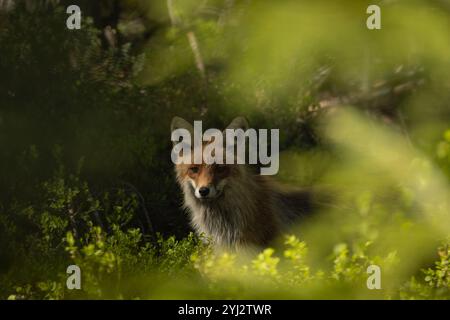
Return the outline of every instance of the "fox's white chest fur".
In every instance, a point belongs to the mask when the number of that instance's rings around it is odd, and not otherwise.
[[[184,194],[184,206],[189,211],[191,223],[198,234],[204,234],[212,239],[215,246],[235,249],[252,246],[264,246],[269,244],[283,229],[290,222],[301,213],[302,208],[296,206],[294,202],[290,203],[283,193],[275,188],[262,177],[252,175],[248,173],[243,172],[242,176],[238,178],[234,177],[228,179],[222,195],[216,199],[203,201],[195,197],[191,184],[185,182],[182,186]]]

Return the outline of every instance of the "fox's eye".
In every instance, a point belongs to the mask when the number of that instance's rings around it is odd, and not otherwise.
[[[195,174],[199,172],[199,167],[190,167],[189,170],[191,173]]]

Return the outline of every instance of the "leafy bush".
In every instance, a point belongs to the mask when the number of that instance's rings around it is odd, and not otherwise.
[[[32,11],[20,0],[12,11],[0,11],[0,148],[0,299],[82,299],[225,298],[353,298],[449,299],[449,273],[449,222],[450,136],[448,126],[448,57],[446,13],[437,13],[419,0],[413,11],[395,3],[386,17],[388,27],[399,17],[399,31],[391,35],[367,36],[349,17],[364,11],[363,4],[349,1],[345,12],[324,2],[313,6],[307,1],[240,4],[221,13],[219,2],[214,1],[214,10],[188,12],[191,2],[185,1],[180,9],[188,27],[199,37],[207,75],[199,76],[183,26],[168,26],[157,6],[147,1],[125,1],[123,7],[138,11],[139,22],[119,18],[117,45],[108,45],[97,17],[83,19],[83,32],[72,32],[63,27],[67,16],[63,6],[36,5]],[[333,185],[336,203],[310,224],[301,225],[298,232],[284,237],[281,245],[242,254],[214,251],[208,238],[191,234],[185,213],[180,209],[181,195],[171,174],[169,124],[173,115],[205,120],[205,126],[221,127],[237,113],[249,116],[253,127],[281,128],[281,179],[297,185]],[[67,290],[67,266],[75,264],[82,269],[82,290]],[[370,264],[382,268],[382,290],[368,290],[366,283]],[[141,35],[130,30],[134,24],[148,24]],[[336,13],[336,19],[324,19],[320,11]],[[407,46],[403,41],[405,31],[414,30]],[[356,54],[362,47],[373,48],[372,54]],[[340,44],[328,30],[344,35]],[[411,26],[405,19],[410,17],[419,24]],[[420,43],[410,51],[409,44]]]

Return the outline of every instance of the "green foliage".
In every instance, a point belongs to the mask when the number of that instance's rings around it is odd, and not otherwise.
[[[214,253],[207,239],[198,238],[192,234],[178,241],[175,237],[163,238],[159,233],[154,241],[146,241],[140,229],[126,227],[126,223],[136,208],[136,196],[130,194],[127,199],[119,190],[119,197],[111,199],[109,195],[104,195],[98,199],[92,196],[87,183],[83,182],[74,174],[66,174],[61,167],[52,179],[42,185],[46,199],[42,208],[29,207],[29,212],[41,212],[37,232],[29,237],[34,249],[39,256],[38,260],[30,258],[24,262],[30,267],[39,261],[41,265],[40,273],[36,273],[32,279],[21,280],[23,269],[1,276],[9,284],[2,288],[2,297],[11,299],[124,298],[140,298],[164,296],[174,282],[180,281],[188,286],[195,285],[199,291],[193,295],[200,297],[225,297],[229,298],[252,297],[255,291],[272,292],[267,296],[272,297],[283,291],[283,298],[319,297],[323,292],[316,288],[327,288],[329,297],[346,287],[345,297],[354,297],[365,291],[366,269],[371,264],[380,265],[386,273],[395,271],[399,262],[394,251],[384,257],[369,255],[371,241],[350,248],[348,243],[342,243],[335,246],[328,258],[329,265],[314,266],[308,258],[309,246],[294,235],[285,236],[284,249],[268,248],[259,253],[252,253],[245,259],[233,253]],[[439,249],[439,260],[434,267],[426,269],[419,275],[403,282],[399,287],[383,291],[384,298],[448,298],[449,280],[449,252],[448,243]],[[65,268],[73,263],[82,269],[82,291],[67,290],[65,286]],[[105,232],[92,217],[92,212],[104,211],[110,224],[109,232]],[[83,229],[79,223],[73,224],[73,216],[85,223]],[[70,208],[76,208],[71,215]],[[365,297],[372,297],[366,293]]]
[[[438,163],[439,163],[441,167],[448,177],[450,177],[450,145],[450,130],[448,130],[443,134],[443,138],[438,144],[436,150],[436,155],[438,159]]]
[[[422,279],[418,281],[414,276],[413,278],[401,288],[400,295],[401,299],[449,299],[450,289],[449,281],[450,277],[449,268],[450,259],[449,250],[449,246],[448,241],[438,248],[438,252],[439,260],[435,262],[434,266],[426,269],[422,269]]]
[[[448,123],[448,12],[433,10],[424,2],[418,0],[411,9],[395,3],[384,17],[387,29],[398,25],[395,32],[368,35],[360,26],[360,13],[365,11],[364,4],[346,0],[345,10],[324,1],[267,2],[227,1],[229,7],[222,1],[207,1],[208,11],[191,1],[177,1],[182,25],[170,25],[164,2],[123,1],[123,14],[118,17],[115,46],[107,43],[101,17],[85,15],[82,31],[72,32],[63,27],[67,16],[63,6],[36,6],[31,12],[21,1],[11,12],[0,12],[0,169],[0,299],[296,298],[354,298],[449,299],[449,240],[442,242],[449,232],[450,131]],[[290,183],[301,185],[325,184],[335,187],[333,203],[320,218],[300,227],[300,231],[282,238],[281,245],[242,253],[214,251],[208,238],[190,233],[170,163],[169,123],[174,115],[205,120],[205,126],[221,127],[237,114],[248,116],[253,127],[281,128],[281,177]],[[206,69],[206,79],[200,76],[185,32],[195,32]],[[367,266],[374,264],[382,267],[382,291],[367,290]],[[74,263],[81,268],[82,290],[66,289],[66,268]],[[371,117],[364,117],[356,112],[340,113],[347,103]],[[98,2],[84,1],[85,6],[92,9]]]
[[[423,272],[426,274],[425,280],[431,287],[438,288],[448,288],[449,286],[450,275],[449,266],[449,261],[450,253],[449,246],[450,245],[446,244],[440,248],[438,252],[439,254],[440,260],[435,263],[435,268],[433,269],[430,268]]]

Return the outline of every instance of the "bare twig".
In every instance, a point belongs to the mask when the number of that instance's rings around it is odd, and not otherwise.
[[[188,39],[189,44],[194,56],[196,66],[202,78],[206,80],[206,73],[205,66],[201,52],[199,48],[199,44],[196,36],[193,30],[187,30],[186,34]],[[182,29],[186,29],[185,28],[176,11],[173,0],[167,0],[167,6],[169,15],[171,23],[174,27],[178,27]]]
[[[200,53],[198,41],[196,36],[194,32],[192,31],[188,31],[187,33],[187,37],[192,51],[194,55],[195,60],[197,69],[198,69],[203,79],[207,78],[206,77],[206,74],[205,67],[201,53]]]

